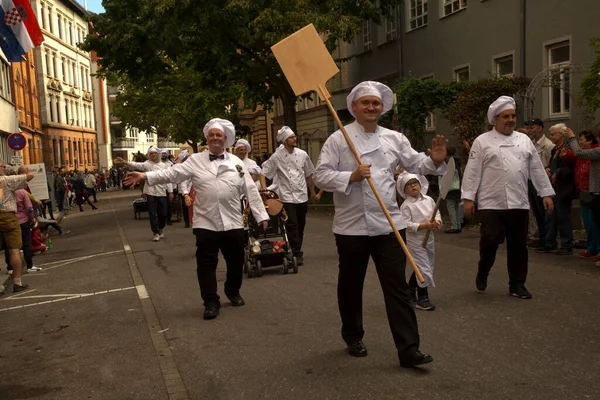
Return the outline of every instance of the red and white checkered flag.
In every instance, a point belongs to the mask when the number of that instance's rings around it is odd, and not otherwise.
[[[23,20],[22,15],[20,11],[17,7],[13,7],[10,11],[6,12],[4,19],[4,23],[9,26],[14,26],[18,24]]]

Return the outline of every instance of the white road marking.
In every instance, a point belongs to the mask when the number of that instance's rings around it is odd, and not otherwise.
[[[68,295],[65,297],[45,301],[22,305],[4,308],[0,308],[0,312],[31,307],[63,301],[84,298],[82,297],[87,297],[106,294],[123,291],[135,289],[136,287],[133,286],[129,287],[113,289],[104,291],[72,295]],[[20,299],[27,298],[25,297],[21,297]]]
[[[27,290],[20,293],[14,294],[12,296],[1,299],[2,300],[8,300],[14,298],[15,298],[18,300],[19,297],[25,294],[30,294],[37,290],[38,289],[29,289],[31,290]]]
[[[149,295],[146,289],[145,285],[141,284],[143,285],[138,285],[135,287],[138,293],[139,298],[141,299],[145,299],[149,298]]]
[[[127,244],[124,245],[124,250],[125,252],[129,252],[131,251],[131,247]]]
[[[116,250],[114,251],[101,253],[85,256],[69,259],[51,262],[37,265],[37,266],[42,267],[46,270],[52,269],[56,267],[70,264],[79,261],[87,260],[87,259],[99,257],[116,254],[123,253],[124,250]]]

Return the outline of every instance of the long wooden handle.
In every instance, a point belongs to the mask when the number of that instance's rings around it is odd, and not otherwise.
[[[435,221],[435,217],[437,213],[441,203],[442,198],[440,196],[437,201],[433,210],[432,215],[430,219],[430,223]],[[422,248],[426,248],[429,238],[431,231],[432,230],[427,230],[424,239],[422,243]]]
[[[414,271],[419,282],[424,283],[424,279],[413,258],[409,251],[396,226],[377,190],[370,176],[367,181],[388,221],[410,264]],[[340,129],[359,166],[363,164],[357,151],[354,145],[350,139],[344,127],[331,103],[329,98],[330,96],[326,88],[322,85],[318,85],[319,95],[326,103],[329,109]]]

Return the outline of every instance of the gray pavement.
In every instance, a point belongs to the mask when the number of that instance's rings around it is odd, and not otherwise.
[[[25,399],[381,399],[413,398],[418,399],[600,399],[600,331],[599,268],[592,262],[574,257],[530,253],[530,273],[528,287],[535,297],[529,302],[508,297],[505,252],[500,250],[486,293],[477,293],[473,282],[478,257],[476,229],[457,235],[437,234],[436,287],[429,292],[437,308],[435,312],[418,312],[423,350],[432,354],[435,362],[420,370],[407,370],[399,367],[387,321],[381,290],[374,269],[370,268],[364,288],[365,341],[370,356],[360,359],[346,355],[341,337],[336,297],[337,256],[331,228],[332,215],[328,207],[310,209],[305,240],[305,264],[297,275],[282,275],[279,268],[268,269],[262,278],[245,279],[242,290],[247,306],[233,309],[224,298],[221,314],[215,321],[202,321],[202,308],[195,271],[194,236],[178,222],[167,228],[165,240],[153,244],[147,218],[134,221],[131,203],[135,193],[118,191],[100,194],[99,211],[71,212],[62,224],[72,234],[52,237],[55,249],[34,259],[45,270],[24,276],[32,289],[13,296],[9,289],[0,299],[0,400]],[[221,293],[225,272],[222,260],[218,272]]]

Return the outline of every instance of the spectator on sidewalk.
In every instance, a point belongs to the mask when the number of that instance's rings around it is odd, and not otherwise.
[[[572,254],[573,239],[573,232],[571,212],[572,201],[576,191],[574,176],[575,161],[576,157],[566,144],[565,137],[567,130],[566,125],[561,123],[555,125],[550,128],[550,138],[555,145],[551,152],[551,157],[546,168],[546,172],[551,181],[553,187],[556,194],[553,199],[554,209],[552,213],[549,213],[546,219],[546,236],[545,247],[537,249],[536,252],[541,253],[556,253],[556,255],[568,255]],[[560,234],[560,239],[561,247],[558,249],[557,234]]]
[[[593,216],[593,210],[583,202],[580,202],[580,207],[581,215],[586,233],[587,239],[587,244],[586,251],[583,251],[578,254],[580,258],[592,258],[596,261],[600,261],[600,229],[595,224]],[[577,158],[575,162],[575,183],[577,187],[578,193],[589,191],[589,183],[591,160]],[[593,132],[589,131],[582,131],[579,135],[579,145],[582,150],[593,149],[598,148],[598,142]]]
[[[5,176],[6,164],[0,160],[0,244],[1,248],[10,253],[10,264],[13,270],[13,292],[18,292],[28,288],[28,284],[23,284],[21,276],[22,269],[20,250],[22,247],[22,236],[19,222],[16,215],[17,208],[15,191],[24,188],[25,184],[33,178],[33,174],[29,173],[21,174],[14,176]]]
[[[49,248],[44,244],[47,239],[47,234],[43,234],[39,226],[37,221],[35,221],[33,228],[31,232],[31,247],[34,254],[39,254],[44,252]]]
[[[67,191],[67,184],[64,177],[64,173],[58,170],[54,178],[54,194],[57,205],[59,212],[63,212],[64,208],[65,200],[65,195]]]
[[[87,172],[84,179],[86,190],[88,197],[92,195],[95,204],[97,202],[96,187],[97,183],[96,182],[96,178],[93,172]]]
[[[538,249],[544,249],[546,246],[546,238],[547,234],[546,227],[546,211],[542,199],[538,194],[530,179],[528,182],[528,196],[530,204],[530,212],[534,218],[537,235],[530,244]],[[534,118],[524,123],[528,128],[527,133],[531,139],[544,168],[548,166],[555,144],[551,140],[547,138],[544,132],[544,123],[538,118]]]
[[[33,265],[33,251],[31,245],[31,232],[35,218],[33,206],[27,192],[23,189],[19,189],[15,191],[15,197],[17,208],[16,215],[20,225],[23,255],[28,272],[36,272],[42,269]],[[5,250],[5,259],[7,266],[7,270],[12,271],[10,260],[10,252]]]
[[[463,214],[461,200],[461,194],[460,187],[462,174],[461,171],[461,162],[459,158],[455,157],[456,149],[455,147],[448,147],[448,154],[449,158],[445,161],[448,162],[450,157],[454,158],[455,165],[455,169],[453,183],[451,190],[448,191],[445,201],[451,224],[450,229],[444,232],[449,234],[458,233],[462,232]],[[439,177],[437,182],[441,182],[441,177]]]

